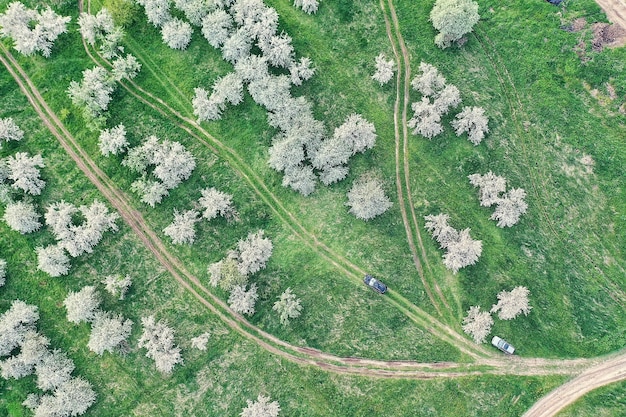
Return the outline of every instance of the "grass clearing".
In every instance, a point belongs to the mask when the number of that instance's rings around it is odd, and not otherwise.
[[[431,141],[411,136],[409,146],[412,198],[417,218],[442,211],[450,213],[454,228],[472,227],[472,236],[483,241],[484,251],[479,263],[452,276],[441,264],[441,252],[424,230],[420,230],[432,273],[452,306],[456,330],[470,304],[490,308],[500,290],[523,284],[531,290],[532,314],[510,322],[496,321],[493,332],[512,342],[522,356],[569,357],[601,355],[623,346],[626,323],[624,269],[626,199],[622,166],[626,165],[623,141],[624,116],[617,111],[618,102],[597,101],[588,88],[602,90],[608,81],[623,98],[626,85],[613,69],[623,68],[624,49],[605,50],[583,65],[573,49],[579,36],[557,29],[564,22],[584,15],[589,21],[603,19],[592,0],[570,5],[563,13],[545,2],[525,0],[515,5],[481,1],[481,21],[463,49],[438,50],[433,43],[434,31],[427,20],[428,1],[394,1],[414,73],[422,60],[432,63],[460,90],[465,104],[486,107],[492,132],[478,148],[450,131]],[[391,381],[339,376],[283,362],[231,332],[178,288],[125,226],[117,235],[107,235],[94,254],[75,260],[69,278],[49,279],[36,271],[33,247],[53,241],[48,231],[21,238],[0,224],[1,256],[24,269],[9,277],[0,299],[3,310],[16,295],[37,303],[43,312],[39,328],[74,357],[78,372],[98,386],[99,400],[91,415],[236,415],[249,399],[264,391],[279,400],[286,415],[332,415],[336,409],[348,415],[438,415],[518,415],[541,395],[561,382],[562,378],[480,377],[446,381]],[[346,356],[427,361],[465,361],[457,349],[440,341],[310,247],[289,228],[229,163],[118,86],[109,113],[108,127],[124,122],[133,146],[150,135],[182,142],[197,158],[198,166],[191,177],[154,210],[142,204],[128,191],[135,176],[120,165],[120,157],[102,158],[97,147],[97,134],[90,132],[65,93],[68,84],[93,64],[86,56],[75,31],[60,37],[51,58],[18,58],[52,107],[98,165],[125,191],[158,235],[172,221],[174,208],[190,209],[204,187],[213,186],[233,194],[240,221],[229,223],[222,219],[198,223],[198,241],[193,247],[167,246],[191,272],[207,282],[206,265],[221,258],[250,232],[263,227],[276,245],[267,269],[252,278],[260,287],[261,296],[252,323],[286,341]],[[394,86],[379,87],[371,78],[374,59],[381,51],[392,56],[378,1],[322,3],[318,15],[306,16],[285,0],[271,0],[281,17],[280,28],[293,36],[297,55],[311,57],[318,72],[314,78],[292,92],[312,99],[316,116],[327,124],[329,133],[354,111],[375,123],[379,137],[375,148],[352,159],[348,179],[331,187],[320,187],[306,199],[281,186],[282,176],[266,166],[267,149],[275,132],[267,125],[265,113],[247,96],[242,104],[226,111],[223,120],[203,125],[212,135],[233,149],[296,220],[334,253],[378,277],[417,306],[435,315],[412,261],[396,197],[393,119]],[[104,306],[121,311],[136,322],[149,311],[174,323],[179,335],[196,335],[208,328],[212,333],[209,352],[201,355],[182,342],[186,364],[164,381],[140,351],[126,357],[97,357],[86,350],[87,326],[69,326],[60,303],[67,291],[95,282],[109,273],[129,273],[136,278],[128,300],[120,304],[107,299]],[[158,32],[141,18],[128,31],[126,49],[138,57],[144,66],[136,82],[183,114],[192,117],[190,102],[195,86],[207,87],[233,68],[196,33],[188,51],[173,51],[162,44]],[[27,141],[3,147],[1,156],[23,149],[44,154],[47,186],[39,201],[90,202],[99,196],[44,129],[7,73],[0,73],[1,117],[14,117],[26,132]],[[466,175],[491,170],[507,178],[509,186],[527,189],[529,210],[517,226],[502,230],[488,219],[493,210],[480,206]],[[394,207],[378,219],[365,224],[347,214],[345,194],[356,177],[370,170],[383,178]],[[270,307],[287,286],[303,299],[303,315],[288,327],[280,326]],[[0,389],[11,393],[0,401],[0,414],[21,415],[20,403],[33,380],[0,382]],[[68,3],[60,11],[73,14],[72,28],[76,29],[76,6]],[[388,405],[388,398],[405,399]]]

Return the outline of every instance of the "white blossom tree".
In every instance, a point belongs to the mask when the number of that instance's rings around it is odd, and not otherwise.
[[[498,303],[492,306],[490,313],[498,313],[498,317],[503,320],[511,320],[523,313],[526,317],[532,308],[529,303],[528,294],[529,296],[529,290],[523,286],[516,286],[510,291],[506,291],[504,290],[497,294]]]
[[[467,133],[469,141],[476,145],[480,144],[486,133],[489,133],[488,124],[488,119],[485,115],[485,110],[480,107],[471,107],[465,106],[462,110],[451,123],[457,136]]]
[[[163,42],[167,44],[170,48],[175,49],[182,50],[186,49],[191,40],[193,30],[190,24],[177,18],[173,18],[163,24],[161,30]]]
[[[500,227],[508,227],[512,226],[518,222],[522,214],[526,213],[528,205],[525,201],[526,193],[524,189],[519,188],[515,189],[511,189],[498,200],[496,208],[494,212],[490,218],[498,221],[497,226]]]
[[[247,55],[235,63],[235,72],[240,75],[245,82],[264,80],[269,77],[269,69],[266,57],[254,54]]]
[[[411,82],[413,89],[420,92],[423,96],[430,97],[437,95],[446,85],[446,79],[441,75],[436,67],[431,64],[421,62],[419,66],[419,75],[414,78]]]
[[[72,101],[75,106],[84,108],[87,117],[96,118],[106,111],[111,100],[111,95],[115,88],[114,80],[103,67],[97,66],[91,69],[87,69],[83,71],[83,77],[80,83],[71,80],[67,92]]]
[[[433,102],[433,106],[440,115],[447,114],[450,108],[456,108],[461,102],[460,92],[456,86],[452,85],[446,85],[436,96]]]
[[[122,124],[119,125],[110,129],[102,130],[99,136],[98,143],[102,156],[109,156],[110,154],[117,155],[125,152],[129,144],[126,135],[126,127]]]
[[[247,291],[245,285],[237,285],[232,288],[228,301],[229,306],[234,311],[241,314],[253,315],[255,311],[255,304],[258,297],[256,284],[251,284],[249,289]]]
[[[312,62],[310,58],[306,57],[302,57],[297,61],[292,61],[289,70],[292,84],[299,86],[301,85],[303,81],[309,80],[315,73],[315,68],[312,67]]]
[[[358,218],[366,221],[372,219],[377,216],[382,214],[390,208],[392,203],[385,194],[380,181],[375,178],[366,176],[362,176],[355,181],[352,187],[347,194],[348,200],[347,205],[350,207],[349,212]]]
[[[274,303],[273,308],[279,315],[279,318],[282,325],[286,325],[289,324],[289,320],[300,316],[302,308],[301,304],[301,300],[297,298],[290,288],[288,288],[280,295],[279,300]]]
[[[183,364],[183,359],[180,352],[180,348],[175,345],[174,340],[174,331],[163,321],[155,322],[154,316],[148,316],[141,319],[143,330],[142,334],[138,342],[138,346],[147,350],[146,356],[154,360],[156,365],[157,370],[165,374],[170,374],[176,364]]]
[[[375,81],[379,82],[381,86],[388,83],[393,77],[395,66],[395,62],[392,60],[387,61],[384,53],[380,53],[375,59],[375,63],[376,71],[372,77]]]
[[[408,127],[414,129],[412,133],[416,135],[418,134],[430,139],[438,135],[443,132],[443,127],[441,123],[441,114],[436,106],[432,103],[428,97],[422,97],[422,101],[415,102],[411,105],[414,115],[407,123]]]
[[[425,227],[437,241],[442,249],[446,249],[451,243],[459,240],[459,232],[448,224],[449,215],[441,213],[437,215],[429,215],[425,216]]]
[[[107,34],[111,33],[114,29],[115,24],[112,15],[106,8],[102,8],[96,15],[89,14],[81,11],[78,21],[80,33],[87,43],[93,46],[96,42],[105,38]]]
[[[37,402],[37,407],[34,411],[34,417],[40,417],[63,416],[76,416],[84,414],[87,410],[96,401],[96,394],[89,382],[80,377],[71,377],[56,388],[52,395],[47,394],[42,396]]]
[[[63,275],[67,275],[70,267],[70,260],[62,246],[57,244],[58,245],[50,245],[46,247],[37,247],[36,250],[38,260],[38,264],[37,268],[53,277],[57,277]]]
[[[20,345],[20,351],[18,354],[0,362],[0,375],[5,379],[13,378],[18,379],[33,373],[36,365],[41,362],[48,353],[47,349],[50,342],[48,338],[40,334],[35,330],[28,330],[24,335],[23,340]]]
[[[0,14],[0,35],[10,37],[15,41],[14,48],[19,52],[27,56],[39,52],[46,58],[50,56],[53,45],[58,36],[67,31],[67,24],[72,18],[57,15],[49,6],[41,12],[36,10],[27,9],[22,3],[15,1],[10,4],[5,13]]]
[[[166,187],[161,182],[152,180],[138,179],[131,184],[131,191],[141,195],[141,202],[153,207],[157,204],[161,203],[162,199],[168,195],[169,193]]]
[[[40,154],[30,157],[27,153],[21,152],[17,152],[16,154],[7,158],[6,161],[9,171],[9,179],[13,181],[12,187],[23,191],[32,195],[39,195],[45,186],[45,182],[40,177],[40,170],[37,168],[43,168],[45,165],[42,157]]]
[[[101,355],[106,351],[113,353],[120,344],[127,340],[131,332],[133,322],[128,319],[124,320],[122,316],[100,311],[96,313],[92,322],[92,326],[89,340],[87,345],[89,349],[99,355]]]
[[[30,203],[20,201],[18,202],[14,202],[7,204],[3,218],[10,228],[22,234],[30,233],[36,231],[41,227],[41,223],[39,221],[40,215],[37,213],[34,205]]]
[[[120,216],[116,213],[109,213],[107,207],[101,202],[96,200],[89,206],[84,205],[77,209],[76,207],[63,201],[55,203],[49,206],[45,214],[46,224],[51,228],[54,235],[59,242],[59,246],[63,247],[72,257],[77,257],[84,253],[91,253],[94,247],[99,243],[103,236],[104,232],[109,230],[118,231],[115,222]],[[82,224],[78,225],[72,223],[72,216],[80,211],[85,219]]]
[[[276,34],[278,27],[278,21],[279,17],[277,12],[274,8],[266,6],[260,1],[260,5],[253,15],[248,16],[243,22],[242,27],[244,29],[250,34],[252,40],[257,42],[259,45],[272,36]],[[255,1],[249,2],[244,1],[239,3],[255,3],[259,4],[259,2]],[[237,6],[235,2],[232,9]]]
[[[317,12],[319,5],[319,0],[294,0],[294,6],[301,9],[306,13],[309,14],[313,14]]]
[[[50,352],[49,351],[35,367],[35,373],[37,377],[37,387],[44,391],[51,391],[56,389],[71,379],[71,374],[75,368],[73,361],[63,352],[57,349]]]
[[[195,166],[195,158],[181,143],[165,140],[161,142],[155,136],[151,136],[141,145],[130,149],[121,164],[137,172],[144,174],[149,166],[153,166],[152,175],[158,179],[161,185],[155,184],[150,180],[143,178],[136,181],[131,185],[131,189],[145,197],[149,194],[155,198],[148,198],[143,202],[158,203],[167,194],[167,190],[177,187],[183,181],[189,178]]]
[[[29,29],[29,25],[38,19],[38,14],[36,10],[29,9],[20,2],[18,0],[10,3],[4,13],[0,14],[0,36],[14,38],[23,37],[27,35],[24,31]]]
[[[23,139],[24,133],[14,121],[11,117],[7,118],[0,118],[0,150],[2,147],[2,143],[10,141],[19,141]]]
[[[195,210],[188,210],[181,213],[174,209],[174,219],[172,223],[163,229],[164,234],[172,239],[172,243],[177,245],[184,244],[193,245],[195,238],[195,225],[200,219],[200,214]]]
[[[221,118],[225,105],[224,101],[219,100],[218,96],[213,96],[209,97],[209,93],[204,89],[199,87],[194,89],[195,94],[192,100],[192,106],[195,114],[198,118],[198,122],[217,120]]]
[[[284,171],[302,164],[305,159],[305,154],[304,145],[301,140],[301,137],[294,135],[284,135],[278,134],[273,140],[272,145],[269,149],[269,158],[268,163],[270,167],[278,171]]]
[[[252,45],[250,34],[245,28],[240,28],[231,33],[229,37],[225,39],[221,47],[223,58],[233,64],[249,55]]]
[[[234,23],[230,14],[221,8],[219,8],[207,14],[202,20],[202,33],[209,43],[209,44],[215,48],[220,48],[230,36]]]
[[[280,406],[278,402],[274,401],[270,402],[270,397],[259,394],[259,395],[256,401],[246,400],[247,404],[247,407],[243,409],[240,415],[242,417],[278,417],[280,410]]]
[[[489,312],[480,312],[480,306],[471,306],[463,320],[463,325],[462,327],[465,333],[470,335],[477,344],[483,343],[487,335],[491,332],[491,328],[493,324],[493,319]]]
[[[282,68],[289,68],[294,62],[294,49],[292,43],[292,39],[289,35],[282,33],[279,35],[273,35],[266,39],[262,39],[259,45],[262,52],[272,66]]]
[[[127,54],[122,57],[117,57],[112,63],[112,67],[111,72],[114,80],[119,81],[123,79],[134,79],[139,72],[141,68],[141,64],[134,55]]]
[[[75,324],[79,324],[84,321],[87,322],[92,322],[96,317],[97,312],[100,305],[101,299],[94,286],[86,286],[77,292],[70,291],[64,300],[63,303],[67,311],[67,320]]]
[[[201,351],[206,351],[207,349],[207,344],[210,337],[210,332],[205,332],[191,339],[191,345],[192,347]]]
[[[160,27],[173,18],[170,13],[170,0],[135,0],[137,3],[145,8],[145,11],[148,21],[156,27]]]
[[[57,240],[62,240],[66,235],[67,231],[72,223],[72,218],[79,210],[72,204],[62,200],[53,203],[48,207],[44,216],[46,224],[51,230]]]
[[[36,324],[39,318],[39,315],[37,306],[27,304],[23,301],[19,300],[13,300],[9,309],[0,315],[0,358],[7,356],[16,348],[24,343],[28,332],[36,330]]]
[[[473,174],[468,176],[471,184],[475,187],[479,187],[479,197],[481,206],[489,207],[501,201],[500,194],[506,191],[506,180],[504,177],[496,175],[490,171],[483,175]]]
[[[430,19],[435,29],[439,31],[435,38],[435,44],[443,49],[451,46],[453,42],[459,41],[462,37],[473,30],[473,26],[479,21],[480,17],[478,13],[478,3],[472,0],[436,0],[433,8],[430,13]]]
[[[202,217],[207,220],[211,220],[219,215],[224,216],[230,216],[235,210],[232,201],[233,196],[229,194],[220,191],[212,187],[201,190],[202,197],[197,201],[202,211]]]
[[[0,259],[0,287],[4,285],[5,285],[6,281],[7,265],[7,263],[4,259]]]
[[[273,249],[273,245],[270,239],[264,237],[264,231],[260,230],[254,233],[250,233],[245,240],[239,240],[238,245],[238,266],[239,272],[243,275],[253,274],[265,268],[267,260],[270,258]]]
[[[324,184],[328,185],[334,182],[342,180],[348,173],[347,163],[350,157],[359,152],[364,152],[374,146],[377,137],[374,125],[358,114],[351,114],[343,124],[335,129],[332,137],[322,142],[315,152],[312,159],[312,163],[315,168],[321,170],[320,178]]]
[[[444,265],[454,273],[458,272],[458,270],[464,267],[475,264],[478,260],[482,252],[482,241],[472,239],[469,233],[470,228],[459,231],[458,240],[450,242],[447,247],[447,253],[444,254],[443,259]]]
[[[163,183],[167,189],[171,189],[177,187],[183,181],[189,178],[196,165],[194,156],[179,142],[172,142],[164,140],[153,154],[151,163],[155,165],[153,175]]]
[[[282,184],[285,187],[289,187],[298,192],[304,196],[310,195],[315,189],[315,180],[316,178],[312,167],[303,165],[289,166],[285,169]]]
[[[203,18],[215,7],[216,7],[218,2],[214,1],[200,0],[174,0],[174,4],[176,8],[184,13],[186,18],[195,26],[201,26]]]
[[[283,74],[276,76],[271,74],[264,77],[258,77],[251,80],[248,85],[248,91],[256,103],[264,107],[270,112],[282,109],[291,97],[290,90],[291,85],[290,78]]]
[[[235,72],[219,78],[214,82],[212,97],[214,101],[223,103],[227,101],[233,105],[237,105],[243,101],[243,80],[241,76]]]
[[[108,275],[101,281],[105,286],[105,290],[120,300],[123,300],[128,290],[132,284],[132,281],[129,275],[122,276],[120,275]]]
[[[349,144],[352,155],[370,149],[374,146],[377,137],[374,125],[358,114],[350,114],[342,125],[335,129],[333,136],[338,140]]]
[[[234,286],[241,285],[245,286],[248,282],[248,277],[240,272],[238,266],[238,254],[233,250],[226,258],[214,263],[210,264],[207,269],[210,276],[210,284],[213,286],[219,286],[226,291],[230,291]]]

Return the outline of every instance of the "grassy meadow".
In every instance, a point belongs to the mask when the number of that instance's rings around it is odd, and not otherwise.
[[[560,9],[540,0],[511,3],[479,0],[481,20],[463,48],[437,49],[428,16],[433,1],[395,0],[395,5],[414,75],[421,61],[433,64],[462,92],[463,104],[485,107],[491,131],[479,147],[454,135],[446,115],[446,132],[431,140],[411,135],[409,149],[411,198],[420,224],[424,215],[448,212],[453,228],[472,228],[472,237],[483,241],[483,255],[477,264],[452,275],[441,264],[441,251],[423,228],[419,230],[428,256],[426,272],[442,289],[451,307],[449,325],[461,332],[461,319],[470,305],[489,309],[499,291],[521,285],[529,288],[533,311],[512,321],[495,320],[493,332],[512,342],[523,357],[592,357],[621,349],[626,338],[626,206],[624,116],[618,109],[626,96],[625,49],[590,50],[590,29],[573,34],[559,28],[582,16],[590,23],[607,20],[593,0],[567,1]],[[186,268],[208,286],[207,265],[224,257],[247,234],[263,228],[275,247],[267,268],[252,277],[261,294],[251,323],[288,342],[344,356],[425,361],[470,361],[455,347],[440,340],[360,283],[361,277],[347,262],[375,275],[408,300],[439,319],[426,294],[411,257],[397,196],[393,112],[396,85],[379,86],[371,77],[375,56],[393,54],[378,1],[322,1],[317,15],[309,16],[294,8],[289,0],[266,1],[280,13],[280,30],[292,35],[297,57],[309,56],[317,75],[291,92],[311,99],[316,118],[324,121],[330,134],[350,113],[359,113],[375,124],[378,135],[376,148],[351,158],[349,178],[328,188],[320,184],[311,196],[303,197],[281,186],[282,175],[267,167],[267,150],[276,131],[267,124],[265,112],[246,94],[243,104],[227,108],[221,121],[202,124],[213,138],[196,139],[179,127],[180,120],[157,113],[118,85],[108,112],[107,128],[124,123],[132,146],[151,135],[183,143],[197,158],[194,174],[153,210],[129,190],[137,176],[120,164],[122,157],[101,157],[95,132],[90,131],[64,90],[93,64],[83,49],[77,29],[77,5],[66,1],[55,10],[73,16],[69,33],[59,36],[50,58],[15,56],[48,102],[91,157],[121,189]],[[53,279],[37,270],[34,248],[54,241],[47,229],[23,237],[0,222],[0,258],[8,260],[7,286],[0,288],[0,312],[16,297],[40,306],[39,329],[76,362],[76,371],[94,384],[99,399],[86,416],[143,415],[233,416],[261,392],[279,401],[284,416],[412,416],[520,416],[534,401],[565,380],[561,377],[472,377],[418,381],[348,377],[296,365],[273,356],[225,325],[178,285],[121,219],[119,233],[108,233],[92,254],[73,259],[69,276]],[[140,8],[127,28],[124,48],[143,63],[135,82],[185,116],[193,118],[191,102],[194,87],[209,88],[215,79],[233,70],[196,30],[187,51],[169,50]],[[13,117],[26,133],[23,141],[2,146],[0,158],[21,151],[43,154],[46,165],[42,172],[48,186],[35,200],[42,213],[48,204],[63,199],[77,205],[103,199],[48,132],[4,68],[0,72],[0,117]],[[105,295],[104,306],[135,321],[129,355],[97,357],[87,349],[88,325],[75,326],[66,321],[62,301],[66,294],[115,273],[130,274],[134,281],[127,300],[119,302]],[[194,246],[173,246],[162,231],[173,219],[173,211],[192,208],[202,188],[213,186],[234,196],[237,220],[217,219],[199,222]],[[494,209],[482,207],[466,176],[490,171],[506,177],[508,188],[525,188],[529,210],[515,227],[500,229],[489,217]],[[185,363],[164,379],[136,346],[140,317],[151,314],[168,320],[177,332]],[[367,223],[348,215],[345,195],[357,177],[368,171],[380,176],[394,205],[387,213]],[[0,416],[30,415],[20,404],[34,386],[32,378],[0,382]],[[303,316],[282,327],[271,306],[288,286],[302,299]],[[585,411],[603,404],[602,397],[616,398],[606,415],[619,415],[623,384],[594,394],[573,407]],[[212,334],[207,352],[192,350],[189,339],[207,330]],[[588,45],[584,63],[573,49],[583,39]],[[324,252],[313,244],[312,235],[330,249]],[[215,139],[234,152],[215,151]],[[215,288],[214,293],[226,301],[228,294]],[[618,97],[609,99],[608,82]],[[102,6],[94,0],[93,12]]]

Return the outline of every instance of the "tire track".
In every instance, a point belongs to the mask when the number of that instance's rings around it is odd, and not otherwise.
[[[57,139],[63,148],[76,163],[79,168],[118,212],[139,238],[165,268],[180,284],[231,328],[268,351],[290,361],[303,365],[316,366],[336,373],[365,375],[375,377],[428,379],[441,376],[458,377],[484,372],[473,368],[485,367],[484,364],[431,363],[384,361],[356,358],[343,358],[314,349],[293,346],[261,330],[230,309],[224,302],[215,296],[202,285],[199,280],[185,269],[178,260],[171,255],[157,236],[147,225],[141,214],[130,206],[125,195],[115,187],[113,182],[98,168],[52,111],[23,70],[4,46],[0,43],[0,60],[12,76],[45,125]],[[209,296],[211,301],[207,300],[199,291]],[[444,371],[447,369],[458,369],[455,371]]]
[[[171,107],[163,100],[144,89],[132,80],[127,80],[119,83],[129,93],[170,120],[177,126],[184,130],[201,144],[208,147],[211,151],[228,161],[235,171],[250,185],[253,190],[268,206],[273,212],[297,237],[356,283],[361,283],[361,277],[365,275],[365,271],[328,247],[298,222],[294,215],[284,207],[278,198],[271,192],[263,181],[241,158],[236,151],[214,137],[194,120],[187,117]],[[396,299],[392,304],[398,306],[398,302],[409,307],[411,313],[405,313],[410,319],[420,326],[427,329],[437,337],[452,344],[464,353],[473,358],[488,356],[494,356],[493,352],[489,352],[459,334],[447,325],[439,321],[397,293],[391,291],[390,295]],[[96,58],[86,43],[83,38],[83,44],[87,53],[96,64],[101,65],[111,66],[110,62],[101,57]],[[83,2],[79,0],[79,10],[82,11]],[[391,302],[386,296],[385,301]]]
[[[222,301],[204,288],[197,278],[184,269],[180,262],[170,254],[156,235],[147,225],[141,214],[130,205],[127,196],[104,174],[84,151],[50,108],[32,82],[4,45],[0,45],[0,60],[5,66],[44,123],[77,165],[110,203],[118,210],[123,218],[146,246],[183,287],[213,312],[231,328],[270,352],[299,364],[319,367],[336,373],[355,374],[366,376],[390,378],[418,378],[423,379],[488,374],[536,375],[561,374],[578,374],[582,368],[596,362],[600,359],[555,360],[511,358],[485,359],[481,358],[470,364],[446,363],[420,363],[412,361],[384,361],[359,358],[342,358],[313,349],[293,346],[257,328],[235,313]],[[212,301],[207,300],[199,291],[204,292]]]
[[[396,185],[400,209],[413,261],[426,293],[440,317],[445,315],[448,320],[455,321],[451,309],[440,288],[434,280],[430,282],[424,271],[415,242],[417,240],[424,262],[432,278],[433,274],[421,237],[420,229],[415,212],[411,194],[410,181],[407,118],[407,111],[409,104],[410,80],[410,64],[409,53],[402,37],[397,16],[392,0],[387,0],[387,7],[383,0],[379,0],[385,21],[386,30],[393,52],[398,70],[396,77],[396,99],[394,105],[394,120],[396,171]],[[402,125],[402,146],[400,146],[400,125]],[[400,104],[402,100],[402,114],[400,118]],[[408,211],[412,215],[409,221]],[[393,32],[391,26],[392,21],[394,28]],[[406,191],[406,200],[404,195]]]
[[[626,380],[626,355],[622,355],[603,362],[582,372],[580,375],[557,388],[542,398],[529,409],[522,417],[551,417],[555,416],[563,409],[591,391],[606,385],[621,381]]]

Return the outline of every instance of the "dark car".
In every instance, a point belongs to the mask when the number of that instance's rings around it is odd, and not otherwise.
[[[368,274],[364,276],[364,283],[371,288],[381,294],[384,294],[387,290],[387,286],[372,276]]]

